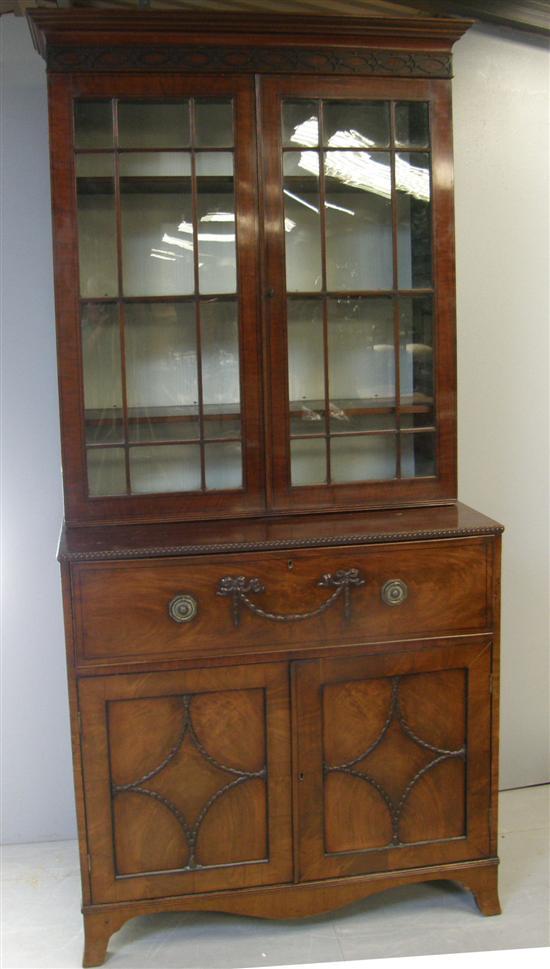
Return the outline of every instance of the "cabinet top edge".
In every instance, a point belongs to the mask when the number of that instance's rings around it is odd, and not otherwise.
[[[355,513],[302,516],[282,519],[264,518],[218,522],[184,523],[153,525],[72,527],[64,525],[61,533],[58,554],[59,561],[70,563],[133,559],[298,549],[489,536],[500,535],[504,529],[499,523],[458,502],[449,506]]]
[[[110,10],[56,10],[34,9],[27,16],[35,47],[45,59],[50,45],[76,47],[85,44],[101,46],[107,43],[118,46],[140,43],[147,37],[154,37],[155,44],[199,43],[202,39],[222,45],[249,40],[255,37],[263,43],[270,41],[275,44],[324,43],[330,46],[352,44],[356,46],[372,43],[388,46],[404,41],[409,48],[421,50],[425,46],[448,51],[475,21],[461,18],[342,17],[295,14],[283,16],[279,15],[238,13],[218,13],[214,21],[211,13],[163,12],[144,11],[126,12]]]

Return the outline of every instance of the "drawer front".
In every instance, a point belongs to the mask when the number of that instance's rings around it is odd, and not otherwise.
[[[184,654],[189,655],[225,655],[241,651],[367,642],[487,630],[491,625],[489,586],[491,553],[490,539],[462,540],[309,550],[290,553],[272,552],[234,556],[217,556],[79,565],[73,568],[73,588],[78,658],[83,664]]]

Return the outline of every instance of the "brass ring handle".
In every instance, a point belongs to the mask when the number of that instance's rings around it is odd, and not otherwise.
[[[347,623],[351,617],[351,588],[365,585],[365,581],[357,567],[325,574],[316,582],[316,587],[335,588],[327,600],[314,610],[301,613],[277,613],[264,610],[249,598],[249,593],[263,593],[266,589],[258,577],[248,578],[244,576],[225,576],[218,582],[217,595],[231,597],[233,623],[236,628],[240,625],[240,609],[242,605],[255,615],[268,620],[278,622],[302,621],[320,615],[333,605],[336,600],[342,597],[344,605],[344,618]]]
[[[171,599],[168,605],[168,613],[170,618],[175,622],[179,624],[189,622],[193,620],[197,614],[198,606],[197,600],[190,593],[179,593]]]
[[[381,591],[381,596],[382,600],[386,605],[393,606],[401,605],[408,598],[408,586],[402,579],[390,579],[383,584]]]

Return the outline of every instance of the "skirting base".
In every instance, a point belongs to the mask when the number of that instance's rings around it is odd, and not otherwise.
[[[404,871],[387,872],[334,880],[222,892],[217,892],[121,903],[87,906],[83,909],[85,936],[83,967],[101,966],[105,960],[109,938],[133,917],[169,911],[214,911],[274,919],[300,918],[328,912],[390,888],[432,880],[454,880],[471,891],[481,913],[486,916],[500,915],[497,882],[498,858],[480,861]]]

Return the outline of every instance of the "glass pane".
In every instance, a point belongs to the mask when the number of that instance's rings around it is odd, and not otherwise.
[[[76,163],[77,184],[80,291],[83,297],[92,297],[117,296],[118,291],[115,203],[114,188],[114,162],[113,155],[100,156],[101,160],[94,164],[88,156],[77,156]]]
[[[189,103],[186,99],[179,102],[119,102],[118,113],[119,145],[125,148],[185,147],[190,144]]]
[[[389,102],[375,101],[339,102],[324,102],[324,143],[330,147],[367,148],[372,146],[385,147],[389,146]]]
[[[293,486],[300,486],[325,484],[327,479],[326,444],[325,438],[313,438],[308,440],[298,439],[290,441],[291,455],[291,482]]]
[[[284,158],[284,200],[286,260],[286,284],[288,292],[307,292],[320,290],[322,285],[320,211],[318,167],[318,154],[312,150],[298,153],[285,153]]]
[[[117,304],[84,304],[82,311],[81,329],[86,437],[87,443],[117,443],[123,441],[123,431],[122,410],[123,406],[121,372],[120,339],[118,308]]]
[[[291,432],[295,434],[324,433],[325,391],[323,332],[323,304],[317,300],[289,300],[287,329],[288,339],[288,364],[289,394],[291,418]]]
[[[201,302],[202,389],[205,419],[204,424],[205,437],[240,436],[240,373],[238,316],[237,305],[233,300]]]
[[[404,298],[400,300],[400,337],[401,341],[400,364],[401,406],[410,405],[416,418],[414,426],[433,425],[434,368],[433,326],[432,297],[415,298]]]
[[[425,432],[415,433],[401,434],[401,477],[405,478],[435,476],[436,471],[435,453],[436,445],[436,433]]]
[[[196,491],[201,489],[200,450],[199,445],[160,445],[148,446],[132,447],[129,452],[130,460],[131,489],[133,494]]]
[[[298,100],[283,102],[282,117],[283,143],[285,147],[297,146],[314,147],[318,145],[319,137],[318,108],[318,102],[311,100]]]
[[[92,497],[126,494],[126,480],[124,448],[87,448],[88,493]]]
[[[375,428],[378,423],[372,423],[371,411],[395,406],[395,359],[393,321],[393,301],[389,298],[374,299],[328,300],[329,382],[331,425],[331,431],[336,433]],[[386,427],[386,420],[377,426]]]
[[[126,303],[125,346],[129,437],[131,441],[182,440],[199,437],[195,308],[191,303],[164,303]]]
[[[120,154],[120,173],[122,180],[122,191],[132,191],[132,183],[126,183],[124,179],[133,177],[148,178],[161,177],[165,179],[164,184],[159,183],[150,183],[159,191],[171,191],[169,177],[189,178],[191,174],[190,152],[134,152]],[[147,187],[147,183],[142,183],[141,188]],[[133,183],[135,188],[140,188],[137,184]]]
[[[429,147],[430,142],[429,129],[429,107],[427,102],[397,102],[395,110],[395,117],[396,127],[395,138],[396,144],[404,146]]]
[[[369,435],[349,437],[341,436],[331,438],[331,473],[333,482],[340,483],[375,480],[389,480],[396,477],[396,437],[392,434],[378,435],[369,433]]]
[[[391,289],[393,281],[392,258],[391,174],[389,153],[349,152],[329,151],[325,153],[327,252],[327,286],[330,291]]]
[[[233,158],[230,152],[220,153],[200,153],[196,159],[199,228],[198,232],[199,286],[201,293],[236,293],[237,276],[235,212],[233,176]]]
[[[397,197],[399,285],[400,289],[430,287],[432,282],[432,230],[430,172],[430,155],[423,153],[396,154],[396,179]]]
[[[224,147],[233,145],[233,106],[231,100],[196,100],[195,105],[195,142],[197,147]]]
[[[112,101],[96,102],[76,101],[74,107],[75,143],[76,148],[108,148],[113,147]]]
[[[189,177],[153,177],[139,178],[122,177],[121,183],[123,286],[125,295],[136,296],[183,295],[194,292],[194,278],[191,193]],[[166,157],[174,161],[178,156],[183,166],[187,155],[175,156],[154,153],[148,164],[153,166],[166,164]],[[125,172],[135,164],[129,156],[121,156],[121,171]]]
[[[346,401],[330,402],[330,431],[331,435],[355,432],[373,432],[383,430],[394,430],[396,426],[396,415],[395,408],[389,409],[369,402],[344,400]],[[344,403],[345,408],[337,406]]]
[[[233,158],[233,152],[221,151],[214,152],[202,151],[195,154],[197,176],[227,176],[226,180],[219,183],[224,190],[232,189],[232,183],[234,167]]]
[[[113,154],[109,152],[103,153],[78,154],[76,157],[76,169],[79,187],[85,194],[86,190],[90,193],[94,187],[99,192],[102,186],[101,182],[94,186],[91,183],[85,184],[84,180],[112,179],[114,175],[114,169]]]
[[[205,462],[206,488],[212,490],[224,490],[242,488],[242,467],[241,444],[237,442],[226,443],[213,443],[205,445]]]

